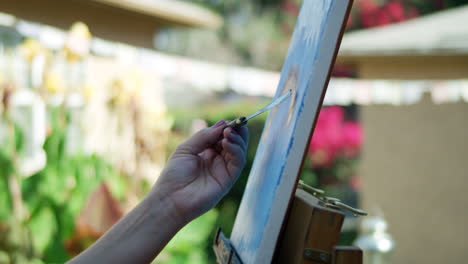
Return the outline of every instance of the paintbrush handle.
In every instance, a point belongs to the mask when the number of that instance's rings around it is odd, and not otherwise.
[[[237,118],[231,121],[226,125],[229,127],[234,128],[238,128],[243,126],[247,124],[247,118],[245,117],[240,117],[238,118]]]

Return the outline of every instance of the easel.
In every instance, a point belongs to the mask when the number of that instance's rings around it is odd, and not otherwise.
[[[288,91],[293,91],[288,107],[278,107],[269,114],[257,152],[260,157],[253,163],[247,184],[249,193],[243,196],[233,229],[232,241],[226,238],[219,229],[212,244],[219,264],[242,263],[235,247],[245,260],[246,264],[256,263],[290,263],[339,264],[346,263],[355,264],[362,263],[362,254],[360,249],[336,247],[344,218],[344,211],[349,211],[357,215],[366,213],[346,205],[337,199],[324,196],[324,192],[301,183],[298,185],[302,190],[294,189],[314,128],[320,108],[324,98],[329,79],[353,0],[312,0],[303,1],[291,42],[282,70],[280,81],[275,96],[280,96]],[[264,197],[265,192],[272,196]]]
[[[362,252],[359,248],[338,246],[337,245],[344,218],[344,211],[348,211],[356,215],[366,215],[367,213],[361,210],[353,208],[343,203],[337,199],[324,196],[324,191],[309,186],[300,181],[285,222],[283,231],[278,242],[273,263],[286,263],[297,264],[301,263],[314,264],[362,264]],[[217,259],[217,263],[222,264],[241,264],[242,262],[230,242],[225,236],[219,227],[214,238],[213,248]]]

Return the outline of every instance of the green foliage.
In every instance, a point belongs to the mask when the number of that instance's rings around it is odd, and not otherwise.
[[[158,259],[156,263],[161,262],[170,264],[183,263],[210,263],[208,257],[206,250],[206,243],[212,239],[210,236],[212,231],[212,228],[215,224],[218,214],[217,210],[213,209],[190,223],[181,230],[177,234],[168,244],[161,255],[160,260]]]
[[[306,156],[306,157],[304,160],[303,168],[305,168],[301,171],[301,175],[300,178],[308,185],[318,187],[319,184],[317,172],[313,171],[315,170],[309,169],[312,167],[310,159]]]
[[[71,237],[75,230],[75,222],[85,203],[90,193],[104,180],[111,182],[110,186],[112,191],[121,197],[125,191],[121,176],[103,159],[95,155],[88,155],[81,153],[70,155],[65,152],[67,119],[64,110],[59,107],[50,109],[49,122],[51,134],[47,137],[44,147],[47,158],[47,164],[42,170],[29,177],[25,178],[17,173],[15,169],[16,156],[20,151],[22,144],[22,134],[18,128],[11,129],[10,138],[0,149],[0,197],[0,225],[4,224],[7,231],[4,242],[0,244],[0,249],[5,251],[0,255],[3,259],[5,255],[12,260],[16,259],[18,263],[28,263],[37,262],[40,258],[47,263],[62,263],[68,260],[70,256],[65,247],[65,241]],[[22,201],[28,212],[26,218],[19,221],[13,218],[13,203],[9,188],[8,177],[15,177],[20,180],[22,196]],[[8,142],[15,142],[9,145]]]
[[[440,9],[452,8],[455,7],[467,4],[467,0],[429,0],[431,1],[425,0],[410,0],[409,2],[417,7],[421,14],[423,14],[423,15],[437,11]]]
[[[117,175],[107,163],[101,159],[95,156],[86,156],[79,155],[72,157],[60,156],[59,160],[50,160],[44,170],[24,180],[22,184],[24,197],[24,200],[31,214],[26,223],[33,235],[33,244],[35,248],[45,261],[60,262],[66,261],[70,257],[66,251],[64,245],[65,240],[71,237],[74,231],[76,217],[78,216],[89,194],[104,180],[113,177],[117,177]],[[57,150],[51,150],[52,153]]]
[[[8,219],[12,212],[12,198],[8,189],[9,184],[8,179],[9,175],[14,171],[13,165],[11,159],[8,155],[8,151],[4,148],[1,148],[0,151],[0,196],[0,221]]]
[[[156,48],[165,52],[174,53],[185,56],[223,63],[254,66],[276,71],[280,69],[289,44],[290,33],[289,26],[284,24],[291,22],[286,17],[281,7],[284,1],[273,0],[240,1],[234,0],[199,0],[195,2],[218,12],[223,18],[223,25],[219,30],[181,29],[168,29],[159,33],[158,39],[162,41],[156,41]]]

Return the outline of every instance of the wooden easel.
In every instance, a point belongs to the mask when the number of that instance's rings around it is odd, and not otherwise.
[[[362,252],[359,248],[351,247],[337,246],[338,241],[344,218],[344,211],[349,211],[356,215],[366,215],[366,212],[351,207],[341,202],[337,199],[323,196],[323,191],[306,185],[300,182],[284,225],[284,229],[278,243],[273,263],[286,263],[297,264],[301,263],[310,264],[362,264]],[[241,264],[242,262],[228,238],[226,238],[219,228],[214,239],[213,248],[217,259],[217,263],[222,264]]]

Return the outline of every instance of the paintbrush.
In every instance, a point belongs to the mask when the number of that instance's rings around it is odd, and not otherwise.
[[[246,117],[244,116],[235,119],[229,122],[228,122],[227,126],[234,128],[237,128],[246,125],[249,120],[273,108],[277,106],[287,99],[292,94],[292,90],[290,89],[289,91],[271,102],[271,103],[261,109]]]

